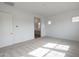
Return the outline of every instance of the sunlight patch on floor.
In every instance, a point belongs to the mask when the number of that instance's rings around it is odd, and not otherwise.
[[[48,43],[39,48],[38,48],[30,52],[29,55],[31,55],[31,56],[35,56],[35,57],[43,57],[43,56],[46,56],[46,57],[64,57],[65,56],[65,52],[69,50],[69,46],[67,45],[56,44],[56,43]],[[61,51],[64,51],[64,52],[61,52]],[[52,48],[50,49],[50,48]],[[62,50],[60,51],[60,50]],[[54,49],[54,50],[53,49]],[[58,51],[57,50],[58,50]]]
[[[48,43],[43,46],[43,47],[52,48],[56,48],[54,47],[58,44],[52,43]]]
[[[66,51],[70,48],[69,47],[68,45],[64,45],[52,43],[48,43],[42,46],[48,48],[53,48],[58,50],[62,50]]]
[[[45,56],[47,57],[64,57],[65,55],[65,53],[60,52],[56,51],[52,51]]]
[[[65,45],[59,45],[55,47],[55,49],[67,51],[69,50],[69,46]]]
[[[39,48],[29,53],[29,55],[36,56],[37,57],[41,57],[45,55],[45,54],[49,52],[49,49],[41,48]]]

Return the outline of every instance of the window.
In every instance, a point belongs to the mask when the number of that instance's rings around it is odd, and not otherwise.
[[[72,22],[79,22],[79,16],[75,16],[77,17],[72,17]]]

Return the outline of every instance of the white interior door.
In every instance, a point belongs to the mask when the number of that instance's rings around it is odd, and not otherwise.
[[[11,44],[13,41],[13,36],[11,35],[12,31],[12,15],[4,12],[0,12],[0,47],[3,46],[5,46]]]

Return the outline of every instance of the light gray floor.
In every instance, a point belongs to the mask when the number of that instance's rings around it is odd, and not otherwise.
[[[54,38],[45,37],[43,38],[35,39],[31,40],[21,43],[6,47],[2,48],[0,48],[0,56],[3,57],[79,57],[79,42],[67,40]],[[63,47],[60,46],[62,46],[67,46],[68,48],[63,49]],[[55,47],[58,47],[59,46],[61,47],[57,48]],[[56,43],[56,46],[55,45]]]

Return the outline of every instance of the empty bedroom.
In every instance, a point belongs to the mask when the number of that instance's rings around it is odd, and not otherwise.
[[[79,2],[0,2],[0,57],[79,57]]]

